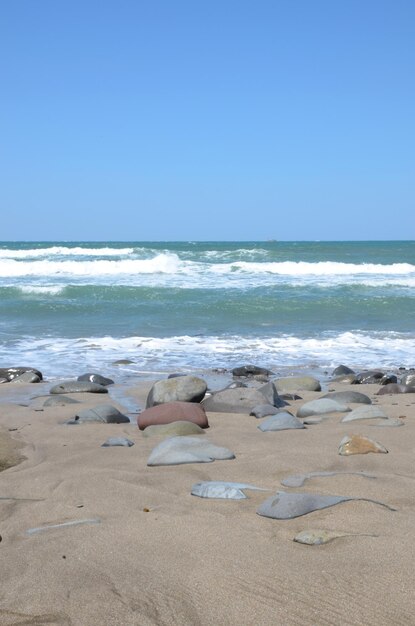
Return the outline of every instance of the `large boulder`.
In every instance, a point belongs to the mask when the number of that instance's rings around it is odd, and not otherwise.
[[[203,401],[203,405],[206,411],[215,412],[250,414],[254,407],[261,405],[268,404],[278,408],[288,405],[285,401],[280,398],[274,384],[268,383],[258,388],[247,387],[231,389],[227,388],[217,392],[208,397]]]
[[[305,376],[301,377],[290,377],[280,378],[273,381],[279,393],[291,392],[300,391],[321,391],[321,387],[320,383],[316,378],[309,376]]]
[[[205,395],[207,388],[206,382],[201,378],[194,376],[186,375],[158,381],[151,388],[147,398],[146,408],[148,408],[165,403],[174,401],[198,403],[202,401]]]
[[[208,428],[209,426],[205,410],[200,404],[189,402],[182,402],[177,401],[173,402],[168,402],[148,408],[138,415],[137,420],[138,427],[143,430],[149,426],[154,425],[169,424],[173,422],[182,421],[192,422],[202,428]]]

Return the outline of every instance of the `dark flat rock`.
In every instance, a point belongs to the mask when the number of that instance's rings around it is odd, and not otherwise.
[[[78,381],[95,383],[104,386],[108,386],[114,384],[114,381],[111,379],[95,373],[85,373],[77,378]]]
[[[108,390],[105,386],[90,382],[84,381],[65,381],[54,386],[50,390],[50,394],[80,393],[108,393]]]

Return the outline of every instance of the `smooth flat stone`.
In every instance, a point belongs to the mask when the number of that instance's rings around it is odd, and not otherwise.
[[[65,381],[61,383],[54,386],[50,390],[50,394],[80,393],[108,393],[108,390],[105,386],[90,382],[86,381]]]
[[[169,424],[153,425],[147,426],[143,432],[143,437],[158,437],[156,436],[165,437],[181,436],[198,435],[205,435],[205,430],[196,424],[186,421],[177,421]]]
[[[123,437],[110,437],[100,446],[103,447],[115,447],[119,446],[126,447],[130,447],[134,445],[133,441],[127,438]]]
[[[329,477],[339,475],[352,475],[361,476],[367,478],[376,478],[375,476],[362,472],[355,472],[333,471],[318,471],[314,472],[310,472],[305,474],[293,475],[289,476],[282,480],[281,479],[281,484],[286,487],[301,487],[306,480],[316,477]]]
[[[46,399],[43,405],[45,407],[64,406],[70,404],[79,404],[80,402],[67,396],[63,395],[56,394],[56,395],[50,397]]]
[[[326,398],[321,398],[307,402],[300,407],[297,412],[297,417],[305,418],[306,417],[331,413],[344,412],[350,411],[350,408],[346,404],[333,400]]]
[[[266,417],[270,415],[274,415],[278,413],[279,409],[276,407],[272,405],[268,404],[261,404],[263,405],[258,405],[254,407],[250,413],[250,415],[255,417],[257,418],[261,418]]]
[[[322,545],[328,543],[333,540],[338,538],[352,536],[370,536],[375,537],[376,535],[365,534],[357,533],[348,533],[332,531],[322,529],[318,529],[314,530],[305,530],[298,533],[292,541],[307,545]]]
[[[110,423],[130,423],[129,418],[120,412],[117,408],[110,405],[103,404],[89,409],[85,409],[78,412],[73,420],[82,423],[91,422]]]
[[[85,373],[77,378],[78,381],[82,381],[91,382],[102,385],[102,386],[106,386],[114,384],[114,382],[112,379],[108,378],[96,373]]]
[[[320,383],[316,378],[308,376],[302,377],[287,377],[279,378],[273,381],[279,393],[291,392],[300,391],[321,391],[321,387]]]
[[[340,442],[338,453],[341,455],[346,456],[356,454],[379,453],[388,453],[388,450],[384,446],[377,442],[364,436],[356,435],[347,436],[347,434]]]
[[[415,393],[415,387],[401,384],[394,383],[390,383],[380,388],[376,395],[383,395],[409,393]]]
[[[331,392],[321,397],[326,398],[331,399],[341,403],[347,404],[351,403],[368,404],[372,404],[371,399],[365,394],[358,392],[349,390],[347,391],[343,391]]]
[[[226,499],[233,499],[238,500],[247,498],[247,497],[243,490],[251,490],[266,491],[266,489],[259,488],[250,484],[234,482],[214,481],[205,481],[192,485],[191,494],[203,498]]]
[[[378,504],[392,511],[397,510],[381,502],[366,498],[312,494],[308,493],[288,493],[280,491],[263,502],[257,510],[257,514],[274,519],[291,519],[308,514],[314,511],[331,507],[344,502],[353,501],[364,501]]]
[[[177,436],[163,441],[154,448],[147,462],[147,466],[174,465],[192,463],[203,463],[212,462],[215,460],[224,460],[236,458],[234,454],[226,448],[217,446],[204,438],[196,437],[185,437]]]
[[[75,520],[62,523],[58,524],[43,526],[41,527],[31,528],[26,531],[26,534],[31,535],[50,530],[59,529],[80,525],[91,524],[98,524],[102,521],[98,518],[93,518],[91,519]]]
[[[305,429],[303,422],[288,412],[282,412],[271,416],[262,422],[257,428],[264,432],[276,431],[292,429]]]
[[[350,422],[355,420],[368,419],[376,419],[374,418],[388,419],[388,417],[385,413],[380,407],[371,405],[362,405],[357,408],[352,410],[350,413],[342,418],[341,422]]]

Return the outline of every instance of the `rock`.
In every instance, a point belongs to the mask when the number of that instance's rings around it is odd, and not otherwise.
[[[106,386],[114,384],[114,381],[99,374],[93,373],[87,373],[78,377],[77,380],[80,381],[84,382],[85,381],[95,383],[104,386]]]
[[[308,425],[314,425],[319,424],[328,419],[328,418],[327,414],[326,416],[312,416],[305,418],[303,418],[303,424]]]
[[[333,370],[332,375],[335,376],[340,376],[349,374],[353,374],[354,376],[355,372],[352,369],[344,365],[340,365]]]
[[[134,364],[134,361],[127,359],[121,359],[113,362],[112,365],[125,365]]]
[[[357,379],[355,374],[343,374],[345,375],[340,375],[334,378],[333,378],[332,382],[335,382],[347,384],[357,384]]]
[[[244,492],[246,490],[253,490],[266,491],[266,490],[249,484],[234,482],[212,481],[205,481],[193,485],[191,491],[191,495],[193,495],[204,498],[227,499],[239,500],[248,498]]]
[[[134,445],[133,441],[127,438],[123,437],[110,437],[100,446],[103,447],[114,447],[119,446],[126,447],[130,447]]]
[[[279,397],[284,400],[289,401],[301,400],[302,398],[301,396],[295,393],[281,393],[283,394],[279,394]]]
[[[246,388],[247,386],[247,384],[242,382],[243,381],[233,381],[233,382],[229,384],[226,388],[227,389]]]
[[[302,486],[306,480],[310,479],[314,477],[328,477],[340,475],[352,475],[361,476],[367,478],[375,479],[376,477],[372,475],[368,474],[364,472],[355,472],[333,471],[317,471],[315,472],[310,472],[305,474],[293,475],[287,477],[281,481],[281,484],[286,487],[297,488]]]
[[[17,377],[29,372],[36,374],[40,380],[44,380],[43,379],[42,373],[38,370],[34,368],[28,367],[10,367],[6,368],[0,368],[0,378],[5,378],[9,382]]]
[[[371,405],[363,405],[353,410],[347,415],[342,418],[341,422],[348,422],[356,420],[365,419],[376,419],[374,418],[388,419],[388,417],[385,413],[380,407]]]
[[[302,377],[292,377],[280,378],[273,381],[279,393],[302,391],[321,391],[321,387],[320,383],[316,378],[308,376]]]
[[[207,411],[215,412],[236,413],[250,414],[253,408],[258,405],[269,404],[276,407],[282,407],[288,404],[279,398],[278,393],[273,383],[268,383],[258,388],[249,387],[232,389],[224,389],[214,393],[203,401],[203,405]]]
[[[398,418],[390,418],[382,420],[380,423],[374,424],[369,424],[369,426],[378,428],[381,427],[399,427],[404,425],[404,421],[402,419]]]
[[[38,375],[34,372],[27,371],[22,374],[18,376],[16,376],[9,382],[14,383],[21,383],[25,384],[32,383],[39,383],[41,380]]]
[[[333,540],[337,538],[345,537],[350,536],[375,536],[371,535],[356,533],[347,533],[332,531],[321,529],[316,530],[308,530],[302,531],[294,537],[293,541],[307,545],[320,545],[328,543]]]
[[[64,406],[70,404],[79,404],[79,401],[71,398],[67,396],[58,394],[53,396],[46,399],[43,405],[45,407]]]
[[[377,370],[367,370],[356,375],[355,384],[374,384],[379,383],[384,376],[384,372]]]
[[[350,390],[344,391],[331,392],[321,397],[324,398],[328,398],[343,403],[347,404],[351,403],[372,404],[371,399],[366,395],[362,393]]]
[[[217,446],[204,438],[196,437],[183,437],[177,436],[163,441],[154,448],[147,462],[147,466],[173,465],[193,463],[205,463],[220,460],[232,459],[236,457],[231,451],[225,448]]]
[[[92,422],[111,423],[130,423],[129,418],[123,414],[116,408],[110,405],[103,404],[89,409],[85,409],[78,412],[75,417],[74,420],[80,423]]]
[[[415,372],[413,371],[402,376],[400,381],[401,385],[404,385],[410,387],[415,387]],[[0,374],[1,376],[1,372],[0,370]]]
[[[257,514],[274,519],[292,519],[319,510],[334,506],[341,503],[351,501],[364,501],[378,504],[392,511],[396,510],[381,502],[366,498],[341,496],[322,495],[307,493],[288,493],[280,491],[263,502],[257,510]]]
[[[270,370],[250,364],[234,368],[231,371],[232,375],[236,377],[250,377],[254,376],[263,375],[268,376],[274,374]]]
[[[379,381],[379,382],[381,385],[385,385],[397,383],[397,376],[389,374],[385,374]]]
[[[105,386],[99,385],[95,383],[83,381],[65,381],[61,383],[54,386],[50,389],[50,394],[80,393],[108,393],[108,390]]]
[[[262,422],[257,428],[264,432],[276,431],[292,429],[304,429],[305,427],[302,421],[297,418],[287,411],[283,411],[279,413],[271,416]]]
[[[186,376],[188,375],[157,381],[152,387],[147,398],[146,408],[148,408],[168,402],[174,402],[172,401],[199,403],[203,400],[208,386],[204,380],[195,376]]]
[[[176,421],[168,424],[154,425],[147,426],[143,432],[143,437],[169,437],[178,436],[201,435],[205,434],[205,431],[195,423],[187,421]]]
[[[343,456],[353,455],[354,454],[381,453],[388,453],[388,450],[381,444],[369,438],[359,435],[352,435],[350,436],[346,435],[340,442],[338,453]]]
[[[261,404],[263,405],[258,405],[253,408],[253,409],[250,413],[250,415],[254,416],[257,418],[262,418],[270,415],[274,415],[280,411],[281,410],[272,405],[268,404]]]
[[[380,388],[376,395],[398,394],[405,393],[415,393],[415,388],[407,385],[401,384],[392,383],[384,386]]]
[[[347,405],[331,399],[327,398],[321,398],[307,402],[300,407],[297,412],[297,417],[305,418],[310,416],[328,414],[328,413],[345,412],[350,411],[350,409]]]
[[[187,421],[196,424],[202,428],[208,428],[209,426],[204,407],[200,404],[188,402],[167,402],[163,404],[157,405],[147,409],[137,416],[137,424],[141,431],[151,425],[167,424],[178,421]]]
[[[9,382],[7,378],[1,377],[0,378],[0,384],[3,384]]]

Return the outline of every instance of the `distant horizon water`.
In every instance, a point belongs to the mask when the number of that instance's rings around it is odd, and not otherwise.
[[[249,362],[283,372],[299,369],[329,370],[342,362],[355,368],[376,367],[415,367],[415,241],[280,241],[270,240],[213,242],[193,241],[157,242],[143,241],[50,241],[0,242],[0,367],[19,365],[38,367],[47,378],[72,377],[89,370],[126,378],[140,372],[163,372],[229,368]],[[133,362],[116,367],[113,362],[124,359]]]

